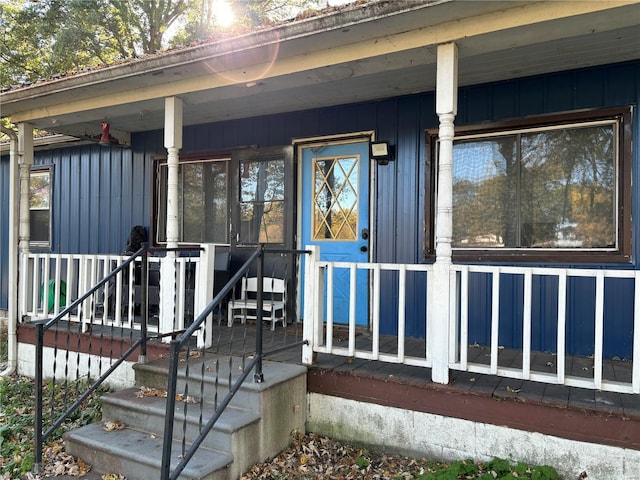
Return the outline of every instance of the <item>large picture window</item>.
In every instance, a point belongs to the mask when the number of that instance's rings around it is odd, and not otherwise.
[[[457,131],[453,147],[453,246],[456,257],[475,259],[487,256],[549,260],[569,260],[573,257],[593,261],[630,259],[630,110],[580,113],[510,123],[481,130],[468,129]]]
[[[51,167],[32,169],[30,173],[29,188],[30,230],[30,244],[35,247],[46,248],[50,247],[51,240],[51,201],[52,171]]]

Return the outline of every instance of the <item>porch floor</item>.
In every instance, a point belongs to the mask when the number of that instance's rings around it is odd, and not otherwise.
[[[449,388],[472,394],[488,396],[498,399],[507,399],[553,405],[564,408],[592,409],[609,414],[640,418],[640,395],[626,394],[544,383],[454,370],[450,370],[450,381],[448,385],[434,384],[431,380],[431,370],[427,368],[362,359],[336,356],[319,353],[310,370],[327,371],[361,377],[384,379],[386,382]],[[619,360],[603,360],[603,379],[630,382],[632,373],[632,362]],[[566,375],[587,378],[592,375],[593,359],[588,357],[566,356]],[[555,373],[556,354],[532,351],[531,360],[532,370]],[[501,349],[498,364],[502,367],[516,367],[522,365],[522,355],[520,350]],[[469,347],[468,362],[489,365],[490,351],[488,347],[475,345]],[[297,348],[268,355],[269,360],[301,364],[301,349]],[[413,352],[419,357],[424,351],[424,340],[407,338],[405,342],[405,352],[408,357]],[[385,336],[380,339],[381,351],[392,352],[397,337]],[[361,332],[357,341],[359,348],[371,342],[370,335]],[[284,329],[275,329],[274,335],[284,335]],[[334,341],[334,345],[346,345],[346,341]],[[246,342],[252,344],[253,337]],[[289,334],[289,339],[296,338]]]

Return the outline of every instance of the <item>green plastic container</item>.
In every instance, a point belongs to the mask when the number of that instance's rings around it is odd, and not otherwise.
[[[55,301],[56,285],[55,280],[51,279],[47,284],[47,307],[48,311],[53,311],[55,305]],[[59,300],[59,304],[61,311],[66,305],[66,283],[63,281],[60,282]],[[44,303],[44,284],[42,284],[40,288],[40,300]]]

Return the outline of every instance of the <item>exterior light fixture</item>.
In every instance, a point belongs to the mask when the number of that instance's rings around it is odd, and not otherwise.
[[[372,159],[376,160],[379,165],[387,165],[389,162],[394,160],[392,154],[391,147],[387,141],[380,142],[370,142],[370,154]]]

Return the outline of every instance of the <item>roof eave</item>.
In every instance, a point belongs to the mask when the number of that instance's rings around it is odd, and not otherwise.
[[[74,73],[16,88],[0,93],[2,100],[2,117],[10,116],[15,110],[10,106],[24,101],[88,86],[96,86],[102,83],[145,75],[171,68],[185,67],[225,55],[237,54],[277,43],[283,43],[328,32],[347,29],[355,25],[371,22],[398,14],[427,8],[437,4],[449,3],[454,0],[423,1],[419,0],[398,2],[393,0],[381,0],[372,2],[356,2],[326,13],[245,33],[225,37],[191,46],[164,51],[158,54],[151,54],[95,69]]]

